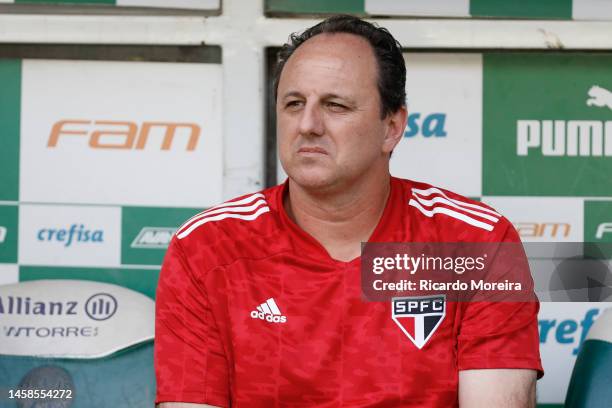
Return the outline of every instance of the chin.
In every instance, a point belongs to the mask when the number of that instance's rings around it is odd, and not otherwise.
[[[305,189],[324,189],[333,185],[336,179],[326,171],[321,171],[318,169],[299,169],[301,170],[287,172],[289,176],[296,184]]]

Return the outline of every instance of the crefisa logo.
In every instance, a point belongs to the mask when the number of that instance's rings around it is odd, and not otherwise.
[[[99,229],[89,229],[83,224],[73,224],[67,228],[42,228],[37,233],[37,237],[38,241],[53,242],[57,242],[62,243],[64,247],[69,247],[75,243],[92,243],[96,244],[104,242],[104,231]]]
[[[417,113],[413,113],[408,115],[406,130],[405,128],[404,137],[411,138],[421,135],[426,138],[433,137],[447,137],[446,124],[446,113],[433,113],[427,114]]]
[[[549,342],[556,342],[557,344],[566,345],[571,348],[572,355],[577,355],[584,341],[589,330],[600,313],[603,310],[599,308],[593,308],[586,311],[582,320],[570,319],[538,319],[540,344],[545,344]]]

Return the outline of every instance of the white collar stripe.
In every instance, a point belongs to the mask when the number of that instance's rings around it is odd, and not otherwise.
[[[461,206],[475,209],[486,212],[498,217],[501,217],[501,214],[497,213],[497,212],[483,206],[466,202],[448,197],[443,191],[434,187],[426,189],[421,189],[411,188],[413,194],[418,194],[426,197],[436,193],[449,200]]]
[[[437,196],[429,200],[422,198],[415,194],[413,197],[422,204],[429,207],[437,203],[445,204],[456,208],[466,212],[488,220],[494,223],[498,222],[499,218],[493,216],[488,214],[466,208],[463,207],[446,198]]]
[[[187,226],[193,221],[198,219],[202,217],[206,214],[212,211],[216,210],[220,208],[225,208],[239,206],[250,203],[257,198],[261,198],[265,199],[264,195],[260,193],[257,193],[244,198],[240,200],[227,202],[214,206],[210,208],[195,215],[182,224],[177,231],[179,232]]]
[[[484,222],[479,221],[462,213],[455,211],[445,207],[434,207],[430,210],[428,210],[423,207],[415,200],[411,199],[408,204],[418,209],[422,213],[431,219],[435,214],[444,214],[452,217],[467,223],[473,226],[489,231],[493,230],[494,226]]]
[[[229,218],[250,221],[257,219],[261,215],[270,211],[269,207],[260,207],[255,213],[247,215],[243,215],[231,213],[224,213],[216,215],[210,217],[206,217],[194,223],[186,229],[176,235],[178,239],[182,239],[186,237],[194,230],[200,226],[213,221],[218,221]]]

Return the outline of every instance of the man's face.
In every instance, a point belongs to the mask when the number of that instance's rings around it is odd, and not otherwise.
[[[287,61],[279,80],[276,108],[277,118],[277,130],[280,159],[287,174],[299,185],[305,188],[325,188],[343,187],[377,168],[388,166],[388,155],[398,141],[389,142],[389,121],[381,118],[381,101],[377,86],[378,70],[374,52],[366,40],[353,34],[320,34],[304,42]]]

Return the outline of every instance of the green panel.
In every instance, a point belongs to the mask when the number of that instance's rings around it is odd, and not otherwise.
[[[0,205],[0,263],[17,263],[18,243],[18,207],[10,205]]]
[[[483,195],[520,196],[612,196],[612,121],[612,81],[612,55],[579,53],[569,54],[490,53],[483,55]],[[579,136],[576,130],[587,124],[593,124],[594,133],[599,129],[599,139],[592,137],[590,147]],[[534,121],[541,134],[539,140],[534,131],[524,132],[526,121]],[[606,132],[608,141],[604,146]]]
[[[115,5],[115,0],[14,0],[15,3],[30,4],[62,4],[83,5],[102,4],[106,4]]]
[[[155,298],[155,292],[159,275],[159,270],[145,269],[94,268],[74,267],[50,267],[28,266],[20,266],[19,271],[19,281],[26,281],[44,279],[71,279],[95,281],[116,284],[136,291],[144,294],[152,298]]]
[[[123,207],[122,212],[122,241],[121,264],[144,265],[161,265],[168,245],[173,234],[178,227],[189,218],[201,211],[200,209],[178,208],[127,207]]]
[[[0,60],[0,200],[15,201],[19,200],[19,148],[20,126],[21,86],[21,61],[17,60]]]
[[[296,13],[309,14],[314,13],[331,14],[335,13],[358,14],[365,14],[365,0],[336,0],[332,1],[326,0],[266,0],[265,8],[266,12],[289,13]]]
[[[493,17],[516,18],[553,19],[572,19],[572,0],[514,0],[510,1],[506,0],[470,0],[470,14],[475,17]]]
[[[612,201],[591,201],[587,200],[584,204],[584,231],[585,253],[594,258],[612,258]]]

